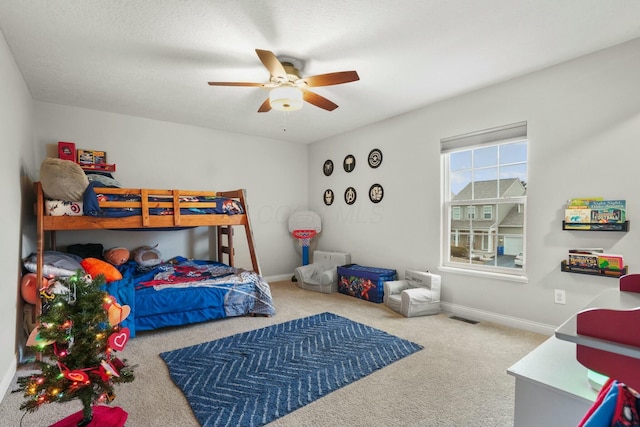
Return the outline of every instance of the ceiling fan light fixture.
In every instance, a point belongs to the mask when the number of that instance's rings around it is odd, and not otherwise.
[[[281,86],[270,90],[270,102],[272,109],[283,111],[296,111],[303,107],[303,94],[300,89],[290,86]]]

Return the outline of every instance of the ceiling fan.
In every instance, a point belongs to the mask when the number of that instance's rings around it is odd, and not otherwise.
[[[224,86],[257,87],[271,88],[270,95],[259,108],[257,112],[267,112],[273,109],[284,111],[292,111],[300,109],[304,101],[328,111],[332,111],[339,106],[328,99],[309,90],[308,88],[334,85],[357,81],[359,77],[356,71],[346,71],[329,73],[306,77],[302,77],[299,68],[292,62],[278,59],[271,51],[256,49],[258,57],[270,73],[269,83],[239,82],[207,82],[212,86]]]

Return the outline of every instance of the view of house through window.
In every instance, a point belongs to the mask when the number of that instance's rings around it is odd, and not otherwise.
[[[527,155],[526,122],[518,124],[442,140],[443,176],[445,184],[443,226],[444,265],[481,270],[523,274],[525,262],[525,216],[527,185]]]

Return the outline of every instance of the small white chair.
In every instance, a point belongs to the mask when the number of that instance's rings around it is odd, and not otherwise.
[[[405,280],[389,281],[384,282],[384,302],[387,307],[407,317],[422,316],[436,314],[440,312],[440,302],[441,276],[427,272],[412,270],[405,270]]]
[[[338,280],[337,267],[351,263],[350,253],[334,252],[316,250],[313,254],[313,263],[306,265],[297,267],[294,272],[298,287],[305,289],[323,293],[330,293],[337,292],[338,288]]]

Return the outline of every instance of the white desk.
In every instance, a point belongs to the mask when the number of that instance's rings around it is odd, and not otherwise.
[[[515,427],[557,426],[562,427],[576,425],[591,406],[597,395],[588,383],[587,368],[576,361],[576,344],[640,359],[640,348],[610,341],[577,334],[577,314],[557,329],[554,336],[509,368],[507,372],[516,378],[515,407]],[[592,300],[584,309],[601,308],[617,310],[628,310],[640,307],[640,293],[632,292],[622,292],[617,289],[611,289],[602,293]]]
[[[515,400],[514,427],[564,427],[577,425],[587,411],[591,406],[597,395],[596,391],[590,387],[587,377],[587,369],[575,360],[576,344],[560,340],[555,337],[549,339],[509,368],[507,372],[515,377]]]

